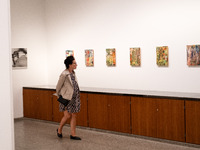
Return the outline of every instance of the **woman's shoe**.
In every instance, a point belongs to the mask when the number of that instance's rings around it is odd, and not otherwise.
[[[57,130],[57,136],[60,138],[62,138],[62,132],[60,135],[58,132],[58,128]]]
[[[81,138],[79,137],[70,135],[70,139],[75,140],[81,140]]]

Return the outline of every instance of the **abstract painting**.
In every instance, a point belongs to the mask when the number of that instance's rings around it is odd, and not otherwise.
[[[133,66],[140,66],[141,64],[141,57],[140,48],[130,48],[130,65]]]
[[[115,48],[108,48],[110,49],[106,49],[106,62],[107,66],[116,66],[116,52]]]
[[[200,45],[187,45],[187,65],[190,66],[196,66],[200,65],[200,51],[199,53],[200,49]]]
[[[89,67],[92,66],[94,66],[94,50],[85,50],[85,65]]]
[[[161,47],[156,47],[157,61],[157,65],[160,66],[168,66],[168,46],[163,46]]]
[[[13,69],[16,69],[27,68],[27,48],[12,48],[12,65]]]
[[[74,51],[72,50],[66,50],[66,57],[70,56],[74,56]]]

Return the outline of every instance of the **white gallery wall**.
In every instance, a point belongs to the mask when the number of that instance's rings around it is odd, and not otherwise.
[[[199,26],[200,22],[198,18],[200,14],[200,0],[170,0],[166,1],[162,0],[56,0],[46,0],[46,17],[47,29],[48,65],[51,66],[48,70],[49,84],[55,85],[58,79],[60,72],[64,69],[63,60],[65,57],[65,50],[74,50],[76,59],[78,63],[77,73],[80,86],[85,87],[115,88],[120,89],[148,90],[161,91],[167,91],[200,93],[200,79],[199,81],[200,67],[187,67],[186,45],[195,44],[200,44],[200,30]],[[169,46],[169,67],[158,67],[156,64],[156,46]],[[130,67],[130,47],[141,47],[141,67]],[[106,48],[116,48],[116,67],[106,67]],[[94,49],[94,67],[86,67],[84,49]]]
[[[14,107],[14,118],[18,118],[23,116],[23,108],[22,89],[24,86],[37,85],[44,85],[48,84],[47,67],[47,55],[46,36],[45,13],[45,0],[11,0],[11,44],[12,48],[27,48],[27,65],[28,65],[27,69],[13,69],[12,73],[13,75],[13,85]]]
[[[0,136],[0,149],[3,150],[13,150],[14,148],[14,126],[13,109],[13,105],[12,86],[11,65],[10,38],[10,2],[6,0],[1,0],[0,3],[0,44],[0,57],[1,55],[0,64],[1,71],[0,78],[0,97],[1,95],[0,104],[0,129],[1,127]]]
[[[200,93],[199,79],[200,71],[200,67],[187,67],[187,60],[186,45],[200,44],[200,30],[199,26],[200,4],[200,0],[97,0],[11,0],[12,46],[14,48],[24,47],[28,49],[28,68],[23,70],[13,70],[14,107],[15,117],[23,117],[22,86],[42,85],[46,84],[51,85],[56,85],[59,76],[65,67],[63,63],[65,56],[65,50],[74,50],[75,56],[78,66],[76,71],[78,78],[80,87],[89,87],[123,89],[144,90],[178,92],[196,93]],[[169,67],[158,67],[156,64],[156,46],[169,46]],[[130,67],[130,47],[141,47],[141,67]],[[106,67],[106,48],[116,48],[116,67]],[[94,67],[85,67],[85,49],[94,49]]]

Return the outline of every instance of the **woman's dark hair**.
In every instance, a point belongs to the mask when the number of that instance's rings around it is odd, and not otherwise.
[[[69,68],[69,65],[73,63],[73,60],[75,60],[73,56],[68,56],[64,61],[64,63],[67,69]]]

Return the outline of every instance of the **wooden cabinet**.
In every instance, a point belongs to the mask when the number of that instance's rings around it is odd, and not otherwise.
[[[82,91],[80,95],[81,103],[81,107],[80,111],[77,116],[77,125],[80,126],[88,127],[88,108],[87,95],[89,94],[85,93],[82,93]]]
[[[31,118],[39,119],[43,120],[47,120],[52,121],[52,91],[48,90],[44,90],[28,89],[24,89],[23,92],[23,99],[24,99],[23,103],[24,113],[24,117]]]
[[[190,143],[199,144],[200,144],[200,101],[194,101],[186,100],[185,103],[186,112],[185,110],[186,124],[186,142]]]
[[[94,128],[103,129],[108,130],[107,123],[107,114],[108,116],[107,102],[106,95],[100,94],[88,94],[88,115],[89,123],[89,127]]]
[[[50,90],[32,89],[28,89],[24,88],[23,91],[23,101],[24,117],[38,119],[43,120],[47,120],[56,122],[60,122],[62,117],[63,117],[63,112],[60,112],[59,109],[59,102],[57,102],[57,96],[53,96],[53,95],[55,92],[55,90]],[[77,125],[79,126],[83,126],[87,127],[88,126],[87,111],[87,94],[85,93],[81,93],[80,97],[81,99],[81,111],[78,113],[77,118]],[[70,121],[67,121],[68,125]]]
[[[165,139],[172,140],[181,141],[185,141],[185,134],[184,113],[184,100],[166,99],[155,98],[135,97],[131,97],[131,101],[132,129],[132,133],[134,134],[147,136]]]
[[[171,99],[166,98],[152,97],[142,97],[122,95],[112,94],[89,93],[81,92],[81,110],[77,116],[77,126],[81,126],[101,129],[113,131],[133,134],[158,138],[178,141],[191,143],[196,144],[200,144],[200,101],[196,100]],[[59,122],[63,116],[63,112],[59,112],[59,104],[57,101],[57,97],[52,95],[56,90],[41,89],[25,88],[23,90],[23,99],[24,117],[50,121]],[[69,124],[69,120],[67,123]]]
[[[128,133],[131,133],[130,124],[130,96],[115,95],[103,94],[88,94],[88,113],[89,127],[94,128],[103,129],[113,131]]]
[[[148,136],[153,137],[157,137],[157,115],[156,117],[157,111],[157,104],[156,100],[151,98],[135,97],[131,97],[131,111],[132,129],[132,133],[138,135]]]
[[[31,118],[36,118],[36,114],[37,102],[36,104],[37,100],[36,102],[38,95],[38,91],[36,90],[28,89],[24,89],[23,92],[23,105],[24,117]]]
[[[158,97],[157,102],[157,119],[158,117],[157,124],[157,137],[160,138],[171,140],[180,141],[182,142],[185,141],[185,127],[184,108],[184,100],[168,99],[159,99]]]

